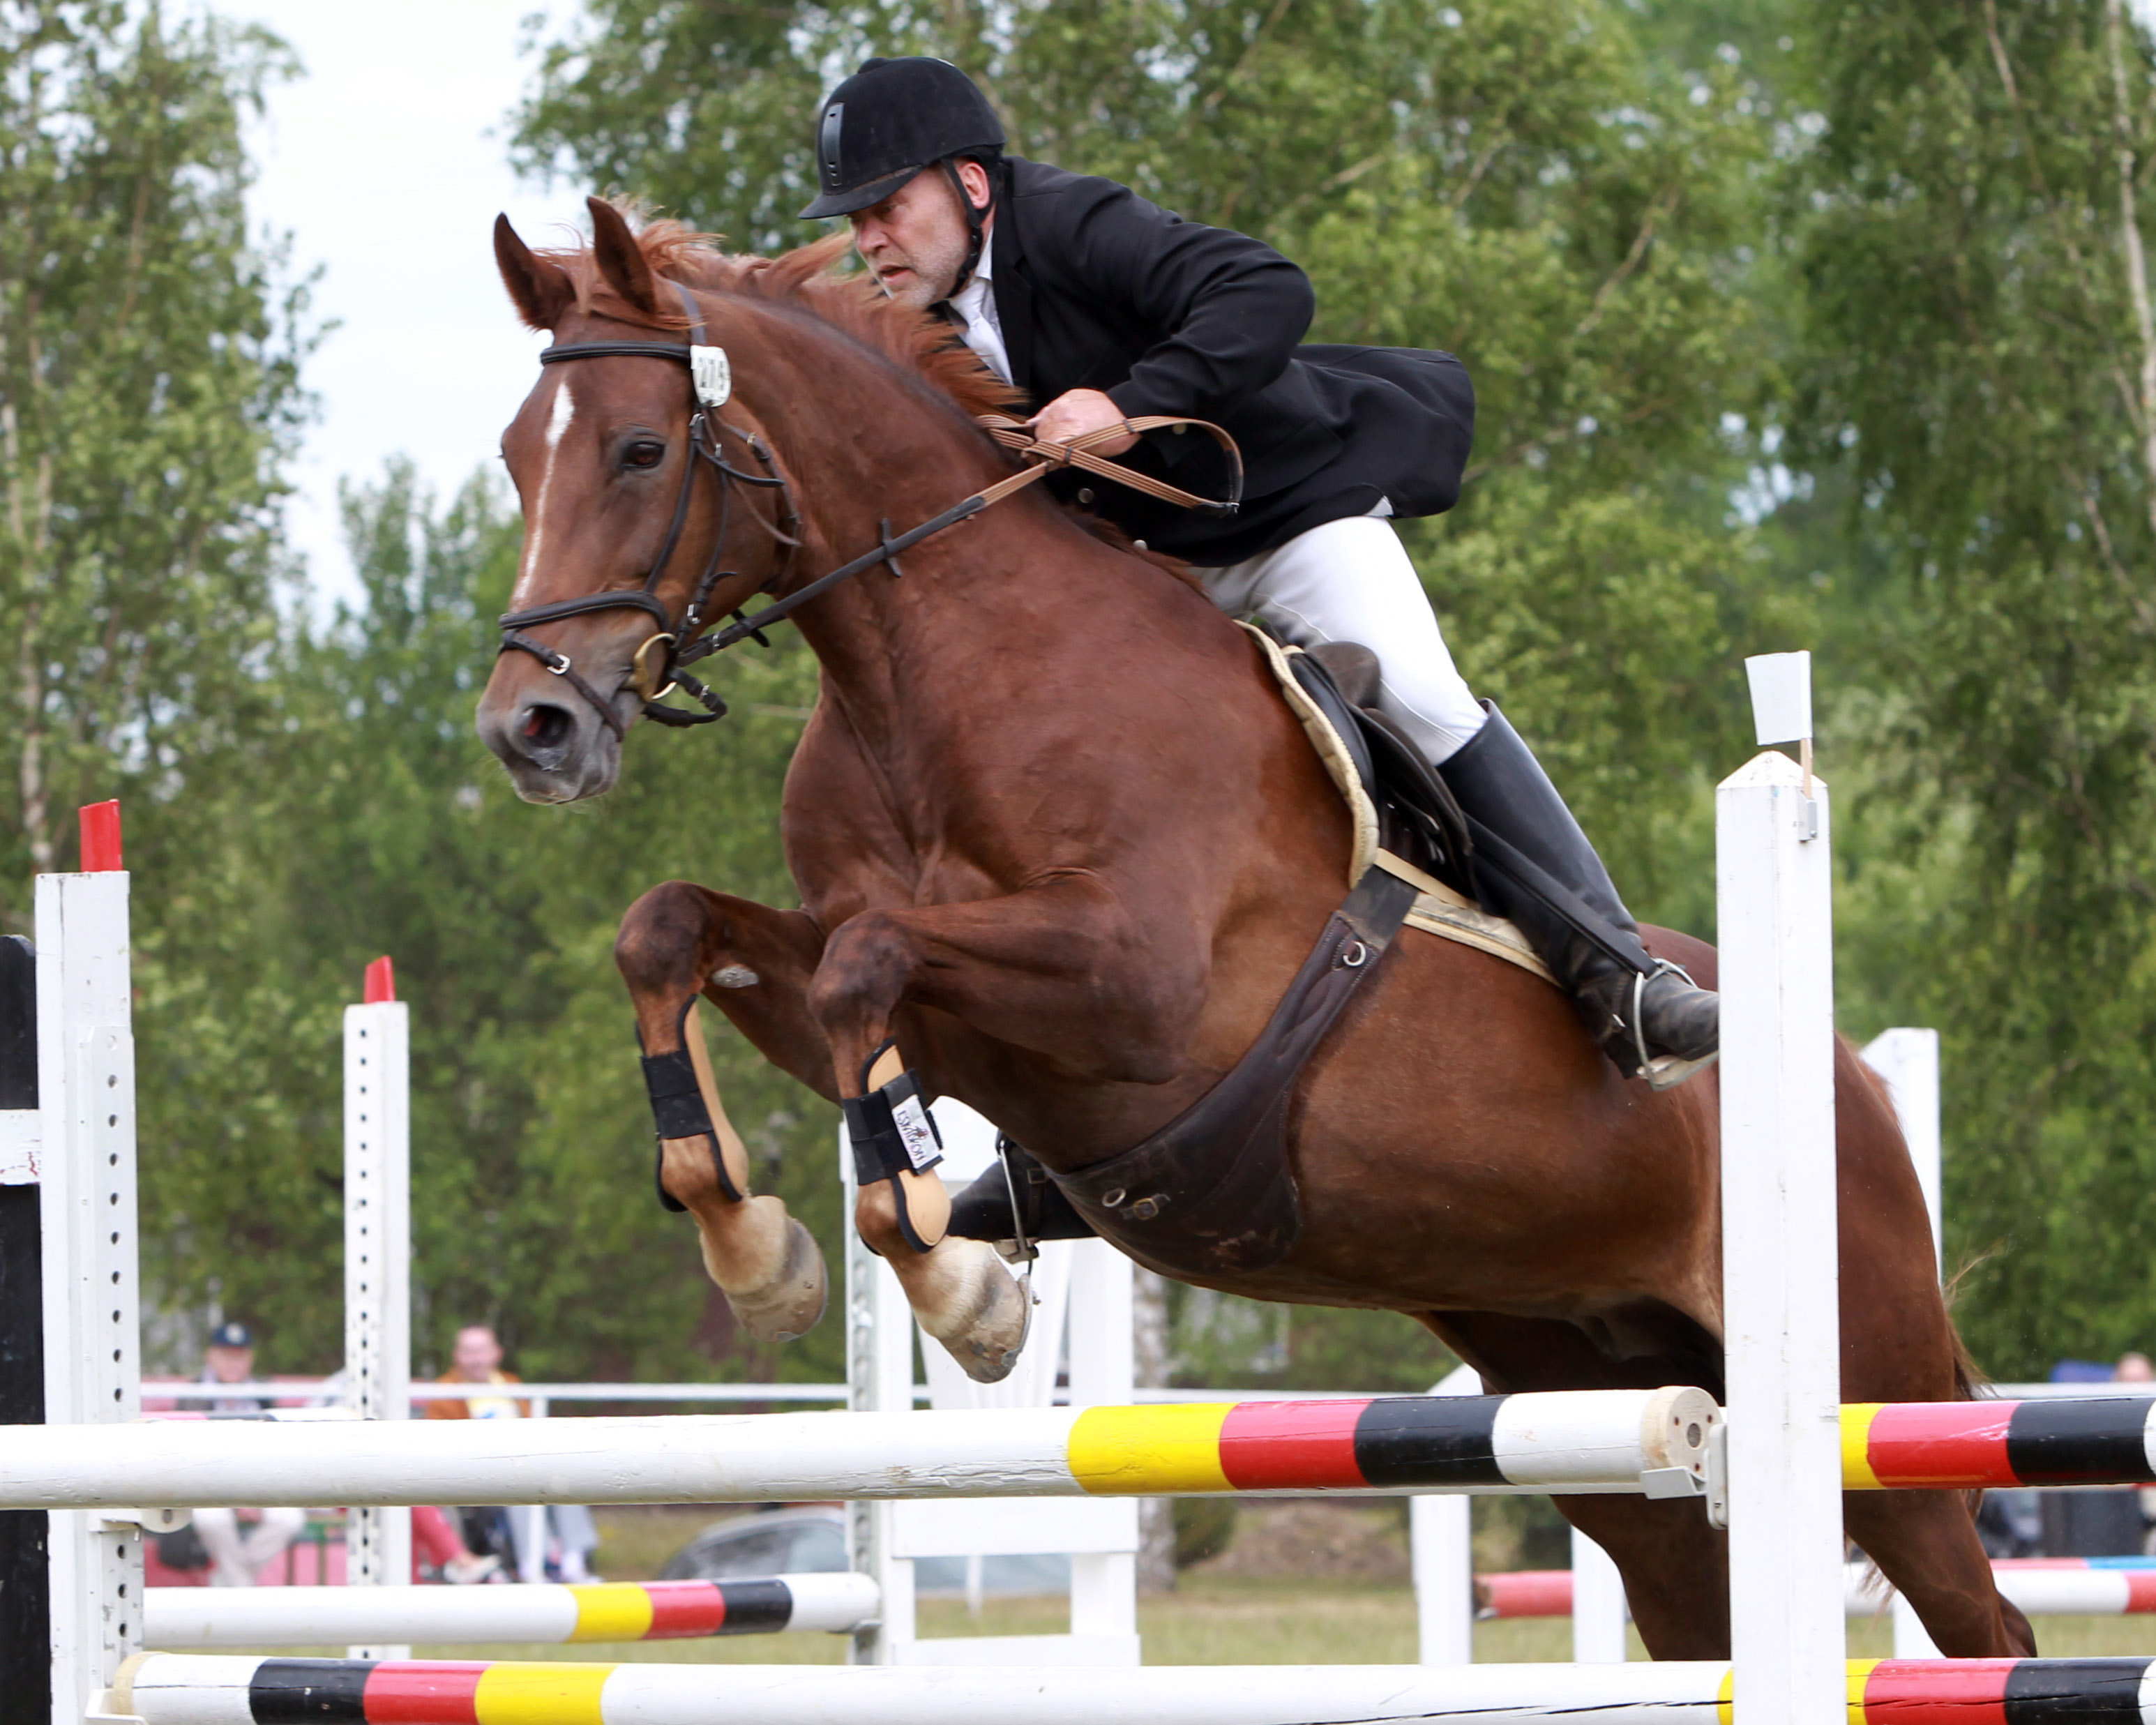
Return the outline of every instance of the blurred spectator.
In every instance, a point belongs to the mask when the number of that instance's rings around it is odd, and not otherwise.
[[[2043,1555],[2044,1524],[2041,1493],[2034,1488],[1993,1489],[1984,1493],[1976,1519],[1977,1532],[1987,1555],[1993,1558],[2019,1558]]]
[[[210,1585],[228,1587],[256,1585],[264,1569],[284,1553],[305,1527],[306,1517],[300,1507],[239,1510],[213,1507],[195,1510],[192,1523],[210,1560]],[[212,1332],[200,1380],[207,1384],[243,1385],[253,1380],[255,1359],[254,1337],[244,1324],[228,1322]],[[272,1404],[257,1396],[234,1395],[215,1399],[206,1404],[208,1412],[232,1414],[259,1413]]]
[[[470,1551],[444,1510],[430,1506],[417,1506],[412,1509],[412,1540],[415,1583],[422,1579],[418,1571],[423,1562],[434,1568],[444,1582],[454,1584],[471,1584],[505,1579],[499,1558]]]
[[[514,1385],[521,1381],[516,1374],[501,1369],[505,1353],[493,1328],[484,1324],[461,1327],[453,1342],[452,1369],[434,1381],[444,1385]],[[431,1419],[501,1418],[530,1417],[530,1403],[508,1395],[433,1399],[427,1404],[427,1417]]]
[[[599,1543],[595,1523],[588,1507],[558,1504],[547,1508],[545,1522],[551,1537],[540,1567],[548,1578],[572,1583],[589,1580],[588,1554]],[[451,1370],[435,1381],[443,1384],[511,1386],[521,1379],[503,1368],[504,1350],[490,1326],[472,1325],[458,1331],[453,1346]],[[531,1517],[496,1507],[476,1507],[463,1511],[464,1537],[474,1552],[495,1557],[526,1573],[520,1545]],[[531,1417],[531,1402],[509,1394],[430,1399],[428,1418],[515,1419]]]

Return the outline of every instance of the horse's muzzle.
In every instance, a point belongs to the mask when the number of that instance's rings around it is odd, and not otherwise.
[[[542,803],[568,803],[604,793],[613,785],[620,767],[619,742],[592,708],[575,691],[544,675],[506,678],[497,673],[479,705],[475,722],[480,738],[505,764],[518,794],[526,801]]]

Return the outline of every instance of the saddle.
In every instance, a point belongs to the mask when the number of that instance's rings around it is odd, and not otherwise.
[[[1141,1262],[1188,1269],[1260,1270],[1286,1257],[1301,1235],[1300,1199],[1286,1156],[1287,1115],[1301,1073],[1317,1046],[1373,973],[1404,924],[1473,946],[1548,978],[1516,928],[1481,910],[1471,898],[1469,824],[1448,788],[1411,742],[1375,709],[1379,665],[1368,648],[1338,642],[1307,652],[1287,649],[1252,628],[1288,701],[1348,803],[1356,829],[1348,893],[1250,1050],[1215,1088],[1138,1147],[1076,1171],[1054,1173],[1009,1138],[998,1138],[999,1162],[956,1197],[948,1232],[1002,1244],[1024,1257],[1037,1240],[1106,1237]]]

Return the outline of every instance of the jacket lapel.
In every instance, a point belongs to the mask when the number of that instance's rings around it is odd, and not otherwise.
[[[1034,326],[1032,290],[1026,272],[1011,193],[1014,175],[1005,177],[1004,194],[990,238],[993,263],[992,287],[1014,387],[1033,397]]]

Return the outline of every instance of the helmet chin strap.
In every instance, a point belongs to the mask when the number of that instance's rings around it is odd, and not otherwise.
[[[957,167],[956,158],[947,157],[940,163],[966,215],[970,233],[968,252],[954,280],[944,299],[954,298],[970,281],[978,264],[983,249],[985,210],[973,203]],[[993,180],[991,177],[991,193],[993,197]]]

